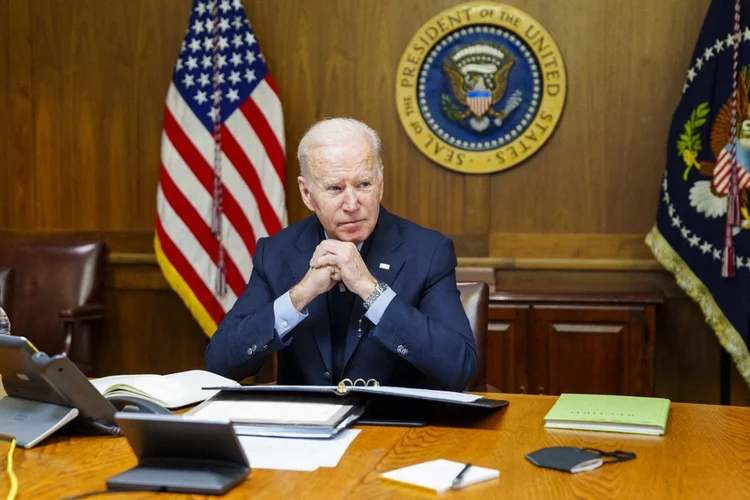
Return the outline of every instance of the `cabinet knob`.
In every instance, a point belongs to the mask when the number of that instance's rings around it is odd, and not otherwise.
[[[545,390],[544,386],[539,386],[538,389],[538,394],[542,395],[545,394]]]
[[[526,393],[526,387],[522,385],[522,386],[519,387],[519,393],[524,394]]]

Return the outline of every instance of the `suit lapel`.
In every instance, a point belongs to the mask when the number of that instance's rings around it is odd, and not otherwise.
[[[398,249],[403,241],[394,217],[381,206],[378,224],[373,234],[373,241],[365,262],[370,272],[377,280],[382,281],[391,287],[404,263],[406,255]],[[345,349],[344,366],[345,368],[362,337],[358,335],[359,320],[366,314],[362,298],[356,296],[352,311]],[[363,332],[369,323],[366,318],[361,320]]]
[[[311,320],[314,337],[327,371],[332,374],[331,343],[330,321],[327,304],[326,294],[321,294],[308,304],[307,309]],[[293,255],[289,263],[293,278],[293,285],[299,282],[305,275],[309,269],[309,262],[320,240],[319,223],[316,217],[312,216],[308,219],[309,223],[302,232],[295,245],[298,254]]]

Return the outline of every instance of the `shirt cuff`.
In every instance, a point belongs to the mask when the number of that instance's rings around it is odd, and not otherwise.
[[[364,315],[374,324],[377,325],[385,312],[387,307],[396,295],[396,293],[388,286],[373,303]]]
[[[293,305],[290,296],[290,290],[285,293],[274,301],[274,323],[275,329],[280,338],[283,339],[285,335],[300,323],[304,319],[308,316],[307,308],[302,312],[297,311]]]

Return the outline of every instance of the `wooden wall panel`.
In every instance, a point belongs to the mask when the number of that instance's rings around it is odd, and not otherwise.
[[[656,212],[658,184],[664,168],[667,134],[673,111],[680,95],[685,73],[708,1],[695,1],[686,9],[683,2],[663,1],[659,2],[635,1],[624,2],[570,0],[563,2],[525,2],[519,5],[545,25],[560,46],[567,68],[569,92],[563,118],[555,134],[541,151],[523,166],[492,178],[491,232],[545,232],[644,233],[651,227]]]
[[[78,1],[73,9],[70,2],[36,0],[30,3],[31,19],[34,112],[33,117],[36,181],[36,211],[26,220],[13,220],[10,227],[45,229],[147,229],[153,225],[164,99],[185,24],[186,1],[132,2],[126,0]]]
[[[176,294],[166,287],[140,289],[125,287],[107,290],[107,327],[99,348],[98,375],[129,373],[169,373],[191,369],[205,369],[204,354],[208,340]],[[158,269],[150,265],[149,273],[158,277]],[[142,272],[129,266],[128,273]]]
[[[3,111],[0,127],[0,227],[15,227],[17,222],[29,224],[35,216],[35,204],[36,198],[34,190],[35,180],[32,120],[33,97],[32,92],[31,45],[30,22],[30,6],[25,0],[11,0],[0,3],[0,74],[0,101]]]
[[[302,5],[293,0],[251,1],[248,9],[252,21],[271,19],[288,28],[283,35],[274,30],[258,30],[258,36],[279,86],[283,102],[293,105],[295,119],[287,124],[288,145],[294,146],[308,125],[325,115],[351,115],[369,122],[383,135],[386,169],[385,203],[392,210],[449,234],[491,232],[645,233],[654,220],[668,127],[681,87],[691,50],[709,1],[701,0],[686,10],[679,0],[662,1],[570,0],[564,2],[544,0],[520,0],[512,3],[546,25],[560,47],[568,67],[569,95],[561,125],[549,143],[535,156],[519,167],[500,174],[465,177],[435,166],[413,147],[402,131],[395,111],[393,73],[407,41],[428,18],[460,1],[348,0],[308,0]],[[308,213],[290,191],[290,218],[294,220]],[[347,95],[336,98],[331,94],[340,88]],[[289,177],[296,169],[290,164]]]
[[[288,208],[291,222],[309,214],[297,195],[295,146],[307,127],[323,116],[352,115],[371,124],[383,136],[386,173],[385,205],[399,214],[451,235],[499,233],[644,233],[653,222],[669,121],[679,95],[686,64],[709,0],[698,0],[687,10],[680,0],[651,1],[519,0],[513,3],[549,28],[564,55],[568,71],[569,95],[561,124],[547,145],[523,165],[496,175],[465,176],[439,167],[418,152],[401,129],[394,102],[395,68],[408,40],[429,17],[460,2],[453,0],[257,0],[244,2],[278,87],[286,114]],[[29,0],[7,0],[0,11],[2,94],[15,119],[4,132],[0,163],[15,169],[0,198],[0,222],[5,228],[147,230],[152,229],[164,98],[189,15],[190,0]]]

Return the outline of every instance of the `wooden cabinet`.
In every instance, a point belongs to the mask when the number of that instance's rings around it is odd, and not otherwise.
[[[499,288],[490,295],[487,373],[488,383],[504,392],[555,394],[566,392],[653,396],[654,392],[654,355],[655,309],[663,300],[660,292],[649,290],[596,290],[574,291],[554,290],[544,291],[506,290]]]

